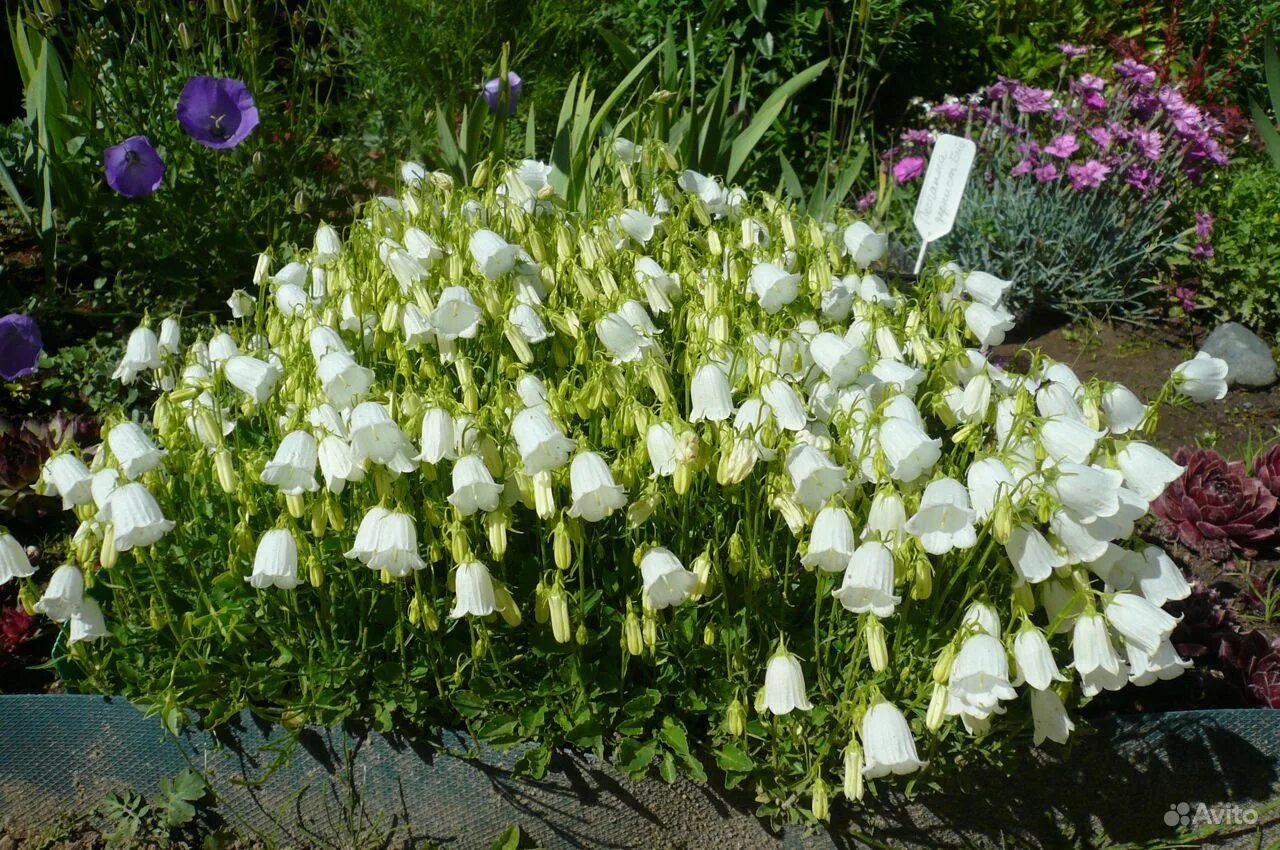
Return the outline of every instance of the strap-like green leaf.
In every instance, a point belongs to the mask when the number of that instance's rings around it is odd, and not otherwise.
[[[728,167],[724,176],[726,182],[732,181],[736,174],[742,167],[764,134],[777,118],[788,101],[795,93],[818,77],[825,69],[829,60],[823,60],[797,74],[783,84],[766,99],[750,124],[733,142]]]

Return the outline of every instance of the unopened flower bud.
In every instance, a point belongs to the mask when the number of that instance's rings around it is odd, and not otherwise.
[[[562,519],[553,529],[553,547],[554,563],[558,569],[566,570],[572,565],[573,557],[572,543],[570,530]]]
[[[879,618],[872,615],[864,615],[864,635],[867,643],[870,662],[872,669],[876,672],[882,672],[887,668],[889,660],[885,629]]]
[[[522,614],[518,605],[504,584],[494,582],[495,603],[501,616],[508,626],[517,627],[522,624]]]
[[[933,682],[945,685],[949,680],[951,666],[955,657],[955,647],[949,643],[939,654],[932,671]]]
[[[915,560],[913,578],[911,588],[911,597],[918,600],[924,600],[930,598],[932,591],[932,566],[927,556],[921,552]]]
[[[826,783],[820,777],[814,780],[811,790],[811,810],[814,818],[820,821],[826,821],[829,817],[829,797]]]
[[[845,749],[843,762],[844,772],[842,791],[846,799],[853,801],[860,801],[863,797],[865,789],[863,774],[863,756],[861,748],[855,743],[851,742]]]
[[[564,591],[557,585],[547,593],[547,605],[554,639],[561,644],[568,643],[571,638],[571,626],[567,601]]]
[[[547,471],[540,471],[533,476],[533,485],[536,514],[542,519],[548,519],[554,515],[556,508],[554,490],[551,473]]]
[[[323,559],[314,555],[309,558],[308,571],[308,581],[313,588],[321,588],[324,583],[324,572]]]
[[[269,170],[266,156],[262,150],[255,151],[251,159],[251,166],[254,176],[260,179],[264,179],[269,175]]]
[[[726,711],[725,726],[728,733],[735,737],[740,737],[745,733],[746,717],[746,713],[745,708],[739,699],[735,698],[729,705]]]
[[[624,643],[626,650],[630,655],[638,656],[644,652],[644,642],[640,620],[634,611],[629,609],[624,622]]]
[[[118,558],[118,552],[115,545],[115,531],[113,525],[108,524],[104,533],[99,555],[99,559],[102,567],[108,570],[112,568],[117,562]]]
[[[219,485],[224,492],[230,494],[235,492],[238,486],[238,480],[230,454],[226,449],[221,449],[214,453],[214,464]]]
[[[948,689],[946,685],[934,682],[931,697],[926,716],[926,727],[929,731],[934,732],[941,728],[946,716],[945,712],[948,701]]]
[[[302,518],[306,513],[306,509],[305,500],[301,494],[291,494],[285,496],[286,505],[290,516],[296,519]]]

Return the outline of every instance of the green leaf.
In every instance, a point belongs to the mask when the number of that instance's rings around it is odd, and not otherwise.
[[[747,773],[753,770],[755,766],[752,757],[735,743],[729,743],[716,752],[716,762],[724,771],[732,773]]]
[[[657,752],[657,740],[651,739],[643,743],[633,738],[629,738],[622,741],[619,747],[617,758],[617,763],[620,769],[634,777],[643,774],[652,762]]]
[[[1264,43],[1264,65],[1274,119],[1280,122],[1280,55],[1278,55],[1274,39],[1269,34]]]
[[[674,752],[682,757],[686,757],[690,755],[686,730],[680,723],[671,716],[663,718],[663,725],[660,733],[662,740],[670,746]]]
[[[790,162],[783,153],[779,157],[782,176],[782,184],[787,195],[800,204],[804,204],[806,200],[805,188]]]
[[[1269,154],[1276,168],[1280,168],[1280,133],[1261,107],[1255,102],[1250,102],[1251,112],[1260,135]]]
[[[513,772],[517,775],[528,776],[534,779],[541,779],[545,774],[551,758],[551,750],[545,745],[540,745],[527,751],[518,758],[513,766]]]
[[[498,836],[490,846],[490,850],[519,850],[523,840],[523,835],[518,824],[512,824]]]
[[[659,765],[659,774],[668,784],[672,784],[676,781],[677,773],[675,763],[672,755],[669,751],[664,753]]]
[[[829,60],[824,60],[795,75],[772,93],[761,106],[751,123],[733,142],[728,167],[724,176],[725,183],[731,182],[742,167],[764,134],[778,117],[789,99],[802,88],[816,79],[827,67]]]

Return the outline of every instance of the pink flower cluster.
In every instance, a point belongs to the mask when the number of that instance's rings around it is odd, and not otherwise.
[[[1004,174],[1013,179],[1065,186],[1078,193],[1112,187],[1117,191],[1131,191],[1151,202],[1167,200],[1184,180],[1198,184],[1207,168],[1226,166],[1222,124],[1188,100],[1175,85],[1158,86],[1155,70],[1127,58],[1113,65],[1107,78],[1088,73],[1070,74],[1064,69],[1057,89],[1040,88],[1002,77],[982,91],[966,99],[951,98],[929,109],[928,127],[909,129],[901,135],[901,143],[884,156],[898,185],[911,182],[924,173],[928,150],[937,131],[966,135],[978,143],[992,180]],[[1084,54],[1086,49],[1066,44],[1058,46],[1067,63]],[[1200,256],[1208,252],[1207,227],[1196,249]]]

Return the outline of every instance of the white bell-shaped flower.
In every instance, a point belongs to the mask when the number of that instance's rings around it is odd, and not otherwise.
[[[435,340],[435,330],[431,327],[428,315],[414,302],[409,302],[404,307],[401,314],[401,325],[406,347],[413,349]]]
[[[0,533],[0,586],[15,578],[25,578],[35,574],[35,570],[22,546],[10,533]]]
[[[587,451],[576,454],[570,466],[570,481],[573,502],[568,511],[570,517],[580,517],[588,522],[598,522],[627,504],[627,498],[624,488],[616,484],[608,464],[596,453]]]
[[[317,367],[317,374],[326,396],[332,404],[341,409],[349,407],[354,400],[368,392],[374,380],[374,373],[369,369],[358,364],[352,355],[344,351],[331,351],[322,357]]]
[[[1015,570],[1023,581],[1033,584],[1043,581],[1051,576],[1054,570],[1065,565],[1067,560],[1062,554],[1058,552],[1040,531],[1032,525],[1024,523],[1012,529],[1005,545],[1006,552]]]
[[[73,645],[83,641],[93,642],[110,636],[101,607],[97,601],[87,595],[82,601],[80,608],[70,618],[68,640],[68,645]]]
[[[319,490],[319,485],[315,478],[315,470],[318,459],[318,444],[310,432],[294,429],[283,438],[272,460],[267,463],[261,475],[263,483],[279,488],[283,495],[298,495]]]
[[[300,316],[306,312],[310,302],[308,294],[302,287],[291,284],[278,284],[274,289],[273,296],[277,311],[282,315],[290,318]]]
[[[941,439],[931,437],[920,427],[913,422],[895,417],[884,419],[879,429],[877,442],[887,461],[889,476],[895,480],[907,483],[916,481],[931,470],[941,457]]]
[[[251,397],[258,405],[266,402],[272,395],[283,374],[279,366],[253,357],[238,355],[228,359],[224,366],[226,378],[230,384]]]
[[[1125,648],[1129,666],[1129,678],[1131,683],[1143,687],[1153,684],[1157,681],[1168,680],[1176,678],[1192,665],[1191,660],[1182,658],[1170,640],[1164,639],[1152,653],[1134,643],[1126,643]]]
[[[396,280],[400,293],[409,293],[418,284],[427,278],[429,273],[425,265],[403,248],[386,246],[384,261],[386,266]]]
[[[162,321],[158,341],[159,347],[162,352],[171,356],[176,356],[181,353],[181,327],[179,321],[172,317],[167,317]]]
[[[251,318],[254,314],[255,310],[256,298],[242,289],[236,289],[226,301],[233,318],[238,319]]]
[[[113,374],[113,378],[125,384],[132,384],[137,376],[145,370],[158,369],[163,365],[159,341],[154,332],[148,326],[139,326],[133,330],[127,342],[125,354]]]
[[[1102,517],[1112,517],[1120,510],[1119,491],[1123,482],[1123,476],[1119,471],[1066,462],[1056,465],[1056,477],[1051,486],[1051,492],[1077,522],[1088,523]]]
[[[865,778],[873,779],[891,775],[902,775],[914,773],[927,764],[919,758],[915,742],[906,718],[898,708],[889,702],[881,701],[869,707],[863,717],[860,732],[864,759],[862,773]]]
[[[1117,453],[1116,460],[1127,487],[1149,501],[1157,499],[1169,485],[1181,475],[1184,469],[1162,452],[1148,444],[1140,442],[1129,442]]]
[[[617,224],[623,233],[639,244],[645,245],[652,239],[657,225],[661,223],[661,220],[638,210],[627,208],[617,217]]]
[[[780,647],[768,663],[762,697],[762,709],[776,715],[785,715],[794,710],[809,711],[813,707],[807,698],[803,670],[799,659],[790,653],[784,647]]]
[[[669,550],[663,547],[653,547],[642,557],[640,567],[642,576],[644,602],[650,608],[656,610],[679,605],[688,600],[698,581],[696,574],[686,569],[678,558]]]
[[[1106,431],[1094,430],[1083,423],[1069,418],[1055,418],[1042,423],[1039,430],[1040,443],[1048,456],[1056,461],[1083,464],[1089,461],[1100,439],[1106,435]]]
[[[320,263],[327,263],[337,258],[341,251],[342,243],[339,233],[333,226],[322,222],[316,229],[313,242],[313,261]]]
[[[162,462],[165,452],[157,448],[139,424],[129,421],[124,421],[112,427],[107,434],[107,443],[112,455],[127,479],[134,479],[158,467]]]
[[[974,300],[992,307],[999,306],[1006,292],[1012,286],[1012,281],[1002,279],[986,272],[978,271],[972,271],[965,275],[963,285],[964,291]]]
[[[65,622],[81,609],[85,588],[84,578],[80,568],[72,564],[64,564],[54,571],[42,596],[33,607],[36,612],[43,614],[53,621],[61,623]]]
[[[449,615],[451,618],[458,619],[469,615],[481,617],[493,614],[498,608],[493,582],[487,567],[483,563],[476,561],[460,563],[455,570],[455,603]]]
[[[233,337],[226,333],[217,333],[210,340],[208,344],[208,355],[210,363],[221,368],[227,361],[241,353],[240,347]]]
[[[1046,739],[1065,745],[1075,727],[1057,693],[1050,689],[1031,691],[1031,704],[1033,720],[1033,741],[1036,746],[1040,746]]]
[[[876,233],[867,223],[858,221],[851,224],[844,229],[841,239],[846,252],[858,267],[864,269],[885,255],[888,248],[888,235]]]
[[[940,555],[956,549],[968,549],[975,545],[977,540],[974,524],[975,516],[969,502],[968,492],[961,483],[949,477],[933,481],[927,485],[916,513],[907,522],[907,531],[920,540],[922,548],[930,554]]]
[[[1121,661],[1116,653],[1108,632],[1106,621],[1102,615],[1095,612],[1084,612],[1077,618],[1073,629],[1072,642],[1074,657],[1073,665],[1077,673],[1085,681],[1092,674],[1100,670],[1112,674],[1118,673],[1121,668]]]
[[[1135,646],[1147,653],[1154,653],[1163,641],[1167,640],[1179,621],[1143,597],[1129,592],[1115,593],[1105,608],[1106,619],[1117,632],[1124,637],[1126,644]]]
[[[1014,491],[1014,475],[1000,458],[990,457],[974,462],[969,468],[967,474],[967,488],[976,520],[984,522],[991,516],[1000,497],[1011,497]]]
[[[1017,670],[1017,677],[1015,684],[1025,683],[1037,690],[1047,689],[1055,682],[1067,681],[1060,671],[1044,633],[1028,623],[1019,631],[1014,640],[1013,652]]]
[[[469,239],[469,250],[481,273],[489,280],[495,280],[503,274],[513,269],[519,256],[520,247],[509,243],[495,232],[485,229],[479,229]]]
[[[845,609],[855,613],[870,613],[879,618],[891,616],[901,597],[894,594],[894,558],[888,547],[877,541],[868,541],[860,545],[854,553],[844,573],[841,587],[831,593]]]
[[[725,421],[733,415],[735,409],[728,375],[722,366],[715,363],[701,365],[694,374],[690,389],[692,404],[689,421]]]
[[[1103,392],[1100,402],[1101,411],[1104,423],[1111,433],[1119,435],[1128,433],[1138,428],[1146,418],[1147,408],[1135,394],[1121,384],[1112,384]]]
[[[347,483],[363,480],[365,476],[364,464],[357,456],[346,439],[334,434],[328,434],[320,441],[317,451],[317,457],[321,473],[327,489],[334,494],[342,493]]]
[[[947,715],[985,719],[998,711],[1000,702],[1015,699],[1016,692],[1009,680],[1008,658],[1004,645],[996,638],[986,633],[977,633],[966,637],[953,662],[947,684],[948,692]]]
[[[468,289],[461,286],[451,286],[444,289],[433,312],[429,315],[429,321],[441,339],[452,340],[463,338],[473,338],[478,332],[482,318],[482,313]]]
[[[679,447],[674,428],[670,423],[661,422],[650,425],[646,432],[646,450],[655,475],[662,477],[674,476],[679,464]]]
[[[761,389],[761,397],[771,410],[777,425],[787,431],[798,432],[804,430],[808,417],[802,398],[788,382],[780,378],[776,378],[767,382]]]
[[[491,512],[497,508],[504,487],[496,482],[484,462],[478,455],[467,455],[458,459],[452,470],[453,491],[448,498],[462,516],[469,516],[477,512]]]
[[[537,344],[553,336],[536,310],[530,305],[521,303],[512,307],[508,315],[508,321],[529,344]]]
[[[877,540],[893,547],[906,536],[906,514],[905,505],[900,494],[890,489],[881,489],[874,495],[868,512],[866,524],[863,531],[863,540]]]
[[[975,302],[968,305],[964,311],[965,324],[981,346],[986,347],[996,346],[1002,343],[1007,332],[1013,329],[1015,323],[1013,315],[1001,306],[989,306],[980,302]]]
[[[298,554],[296,541],[292,533],[286,529],[278,528],[266,532],[259,541],[254,558],[252,573],[246,580],[253,588],[261,589],[272,587],[287,590],[295,588],[299,585],[298,568]]]
[[[654,346],[654,341],[639,330],[619,311],[607,315],[596,323],[596,334],[612,357],[615,364],[641,361],[646,351]]]
[[[704,175],[692,170],[684,170],[677,180],[678,186],[686,192],[697,196],[706,206],[708,211],[712,216],[719,217],[724,215],[728,209],[728,193],[716,178]]]
[[[809,351],[813,360],[836,388],[848,386],[858,378],[862,368],[868,362],[868,354],[840,336],[829,332],[819,333],[810,343]]]
[[[92,474],[80,458],[72,454],[64,453],[51,457],[45,464],[43,470],[44,493],[50,496],[61,496],[64,510],[92,502]]]
[[[413,459],[412,445],[396,423],[391,418],[385,406],[377,402],[361,402],[352,411],[350,426],[351,444],[356,457],[363,461],[371,461],[383,465],[396,472],[403,473],[414,471],[418,466]]]
[[[848,514],[842,507],[828,506],[818,512],[811,531],[807,550],[801,561],[807,567],[815,567],[826,572],[844,572],[856,548],[854,532]]]
[[[656,261],[649,257],[640,257],[635,260],[634,271],[634,278],[644,291],[650,309],[657,314],[670,312],[674,303],[682,296],[679,273],[668,274]]]
[[[547,387],[540,379],[533,375],[525,374],[516,382],[516,391],[521,403],[525,407],[546,407],[549,395]]]
[[[423,569],[426,565],[419,554],[416,528],[413,518],[407,513],[388,511],[377,521],[372,550],[363,562],[372,570],[383,570],[395,577],[407,576],[412,570]]]
[[[326,355],[332,352],[342,352],[350,355],[350,350],[338,331],[324,324],[313,327],[308,336],[308,344],[310,352],[317,365],[321,362]]]
[[[971,629],[999,638],[1001,634],[1001,628],[999,616],[994,607],[983,601],[973,603],[967,608],[962,618],[960,631]]]
[[[321,403],[309,411],[307,419],[310,424],[321,432],[346,439],[348,435],[346,423],[336,408],[327,403]]]
[[[763,262],[755,265],[748,278],[747,291],[754,294],[758,299],[761,306],[768,314],[775,314],[788,304],[795,300],[798,294],[801,275],[789,273],[771,262]]]
[[[427,233],[416,227],[410,227],[405,230],[403,242],[406,251],[422,264],[429,266],[444,256],[444,251],[436,241]]]
[[[1180,568],[1165,551],[1155,546],[1148,546],[1143,550],[1144,566],[1137,576],[1137,584],[1142,595],[1154,605],[1161,606],[1170,601],[1175,601],[1187,598],[1190,594],[1191,588]]]
[[[1194,358],[1179,365],[1173,370],[1172,377],[1174,388],[1182,395],[1197,403],[1202,403],[1213,400],[1219,400],[1225,397],[1228,388],[1227,379],[1229,368],[1227,362],[1200,350]]]
[[[794,488],[796,501],[811,511],[818,511],[831,496],[843,490],[847,480],[846,470],[833,462],[827,454],[811,445],[801,444],[791,449],[787,457],[787,470]]]
[[[421,451],[417,458],[420,461],[434,465],[445,459],[453,459],[455,442],[455,420],[445,409],[434,407],[424,412],[421,429]]]
[[[141,483],[131,482],[112,490],[102,511],[102,518],[112,524],[114,529],[114,548],[121,553],[133,548],[149,546],[156,542],[175,526],[175,522],[165,519],[154,497]]]
[[[575,447],[574,441],[564,436],[543,407],[530,407],[518,413],[512,421],[511,430],[527,474],[532,475],[557,469],[565,465]]]
[[[390,512],[379,506],[374,506],[367,511],[359,524],[352,547],[344,553],[345,557],[352,558],[366,563],[376,549],[378,530],[381,522]]]

